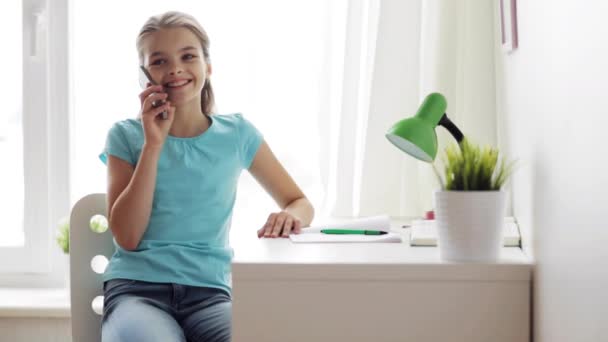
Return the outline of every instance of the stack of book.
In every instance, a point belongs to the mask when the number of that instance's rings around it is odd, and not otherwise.
[[[410,246],[437,246],[437,232],[435,222],[435,220],[413,220],[410,226]],[[505,220],[503,236],[504,247],[520,247],[521,238],[518,226],[513,217],[506,217]]]

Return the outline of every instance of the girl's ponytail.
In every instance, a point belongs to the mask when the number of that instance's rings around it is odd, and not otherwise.
[[[213,89],[211,83],[209,79],[207,79],[203,88],[201,92],[201,104],[202,112],[207,115],[211,115],[214,111],[214,105],[215,107],[214,98],[214,94]]]

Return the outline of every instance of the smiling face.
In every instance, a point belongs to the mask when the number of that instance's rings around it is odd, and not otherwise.
[[[182,27],[162,29],[148,34],[142,39],[141,49],[144,65],[154,80],[163,86],[174,106],[179,106],[193,102],[200,107],[201,99],[201,92],[206,81],[211,72],[211,67],[205,60],[200,42],[195,34],[188,29]]]

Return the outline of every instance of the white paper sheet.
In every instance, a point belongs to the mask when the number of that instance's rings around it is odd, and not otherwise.
[[[295,243],[397,243],[402,242],[401,236],[396,233],[389,232],[389,233],[382,235],[338,235],[334,234],[312,233],[290,234],[290,240]]]
[[[303,228],[301,234],[290,234],[290,240],[295,243],[319,243],[354,242],[358,243],[365,242],[377,242],[398,243],[402,241],[401,237],[398,233],[390,232],[390,221],[389,217],[385,215],[346,220],[332,223],[320,224],[312,226],[307,228]],[[350,235],[332,234],[326,234],[320,233],[321,229],[348,229],[377,230],[387,232],[387,234],[381,235],[362,235],[354,234]]]
[[[302,228],[302,233],[320,233],[321,229],[351,229],[374,230],[389,232],[390,230],[390,218],[386,215],[379,215],[381,216],[376,216],[353,219],[330,223],[316,224],[307,228]]]

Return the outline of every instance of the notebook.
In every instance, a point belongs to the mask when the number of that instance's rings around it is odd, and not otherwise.
[[[410,226],[411,231],[410,234],[410,246],[437,246],[437,233],[434,220],[413,220]],[[505,247],[520,247],[520,235],[518,227],[513,217],[506,217],[503,236],[503,242]]]
[[[315,225],[307,228],[303,228],[301,234],[290,234],[290,240],[295,243],[397,243],[402,242],[401,235],[390,231],[390,219],[387,215],[382,215],[355,219],[343,220],[338,222]],[[321,229],[348,229],[377,230],[387,232],[387,234],[379,235],[353,235],[327,234],[321,233]]]

